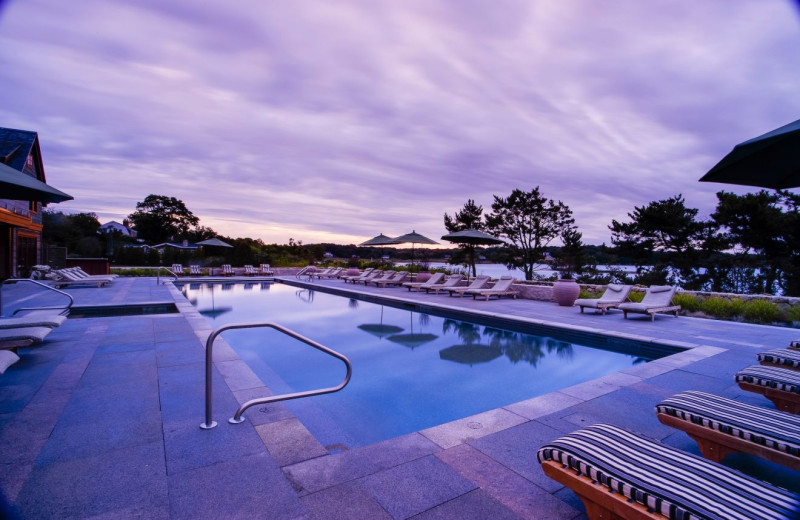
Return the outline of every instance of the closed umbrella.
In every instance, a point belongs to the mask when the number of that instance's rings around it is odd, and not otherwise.
[[[775,189],[784,189],[800,187],[800,119],[791,123],[739,144],[700,179],[701,182],[717,182]]]
[[[455,232],[442,236],[441,238],[450,242],[461,244],[465,244],[470,253],[470,262],[472,269],[472,275],[476,277],[475,256],[475,246],[480,245],[494,245],[503,243],[503,241],[482,231],[475,229],[468,229]]]
[[[413,229],[412,232],[395,238],[397,244],[407,243],[411,243],[412,245],[411,266],[414,262],[414,244],[430,244],[434,245],[438,244],[438,243],[418,233]]]

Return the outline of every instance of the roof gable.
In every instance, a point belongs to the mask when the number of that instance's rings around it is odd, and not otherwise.
[[[0,127],[0,161],[14,169],[27,174],[41,181],[46,183],[42,159],[37,132]],[[31,161],[27,161],[30,155]]]

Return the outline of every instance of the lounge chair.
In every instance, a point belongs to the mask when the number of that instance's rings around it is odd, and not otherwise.
[[[429,285],[431,286],[422,287],[428,295],[432,290],[436,294],[443,290],[447,290],[455,287],[459,285],[463,279],[463,275],[459,274],[452,274],[447,277],[444,283]]]
[[[19,328],[0,329],[0,349],[16,349],[22,347],[27,347],[42,342],[46,336],[52,332],[52,328],[46,327],[23,327]]]
[[[114,280],[120,275],[114,274],[91,275],[78,266],[70,268],[65,268],[72,272],[77,276],[83,278],[90,278],[97,279],[102,278]]]
[[[800,413],[800,372],[788,369],[769,366],[753,365],[739,371],[735,376],[735,380],[743,390],[761,394],[772,402],[778,410],[796,414]]]
[[[223,264],[221,267],[223,276],[234,276],[234,272],[232,266],[229,264]]]
[[[473,289],[465,292],[465,294],[471,294],[474,300],[478,296],[485,296],[487,302],[491,296],[496,296],[499,298],[503,296],[510,296],[515,299],[516,297],[516,290],[511,289],[514,279],[509,275],[501,277],[491,288]]]
[[[383,272],[380,276],[369,278],[363,280],[364,285],[368,285],[371,283],[379,282],[388,281],[395,275],[396,271],[392,270]]]
[[[573,303],[579,307],[582,314],[586,307],[600,310],[604,316],[608,309],[617,307],[628,299],[628,295],[632,287],[632,285],[608,284],[604,293],[597,299],[578,299]]]
[[[260,264],[259,273],[260,275],[265,276],[270,276],[274,275],[274,271],[271,268],[270,264]]]
[[[456,287],[448,289],[449,294],[452,298],[452,296],[457,293],[459,297],[463,297],[466,292],[470,291],[477,290],[485,288],[490,281],[490,277],[485,275],[481,275],[476,277],[469,285],[462,287]]]
[[[757,359],[761,365],[768,366],[774,366],[796,370],[800,370],[800,350],[789,348],[785,349],[774,349],[757,354]]]
[[[182,264],[172,264],[170,271],[177,276],[183,276],[184,272],[184,270]]]
[[[60,326],[67,318],[62,315],[53,313],[45,315],[28,315],[10,318],[0,318],[0,330],[4,329],[28,327],[41,327],[54,328]]]
[[[383,271],[378,269],[374,269],[369,272],[366,271],[359,276],[355,277],[344,278],[346,283],[349,281],[350,283],[357,284],[383,275]]]
[[[400,286],[407,277],[409,273],[406,271],[399,271],[395,273],[393,277],[387,280],[375,280],[373,283],[378,287]]]
[[[742,452],[760,457],[800,471],[800,416],[744,403],[723,397],[698,391],[686,391],[675,395],[663,401],[656,406],[657,418],[664,424],[683,431],[696,441],[703,457],[719,463],[730,453]]]
[[[19,356],[11,350],[0,350],[0,375],[2,375],[8,368],[19,360]]]
[[[325,271],[319,273],[315,273],[313,276],[319,279],[329,279],[336,278],[344,272],[344,268],[338,267],[330,268]]]
[[[98,287],[101,287],[111,283],[111,280],[105,279],[99,279],[79,278],[74,273],[67,271],[54,271],[61,279],[54,281],[54,287],[57,288],[65,287],[75,285],[94,285]]]
[[[538,450],[537,457],[546,475],[573,490],[586,506],[587,517],[591,519],[693,519],[795,519],[800,509],[800,496],[751,477],[719,464],[608,424],[596,424],[550,442]]]
[[[642,301],[638,303],[629,302],[619,304],[618,308],[624,312],[624,318],[627,318],[627,313],[649,314],[652,322],[654,320],[656,313],[674,312],[676,319],[681,308],[680,305],[672,305],[671,302],[676,290],[674,286],[652,286],[647,289],[644,297]]]
[[[353,279],[359,278],[364,276],[374,271],[374,268],[368,268],[361,272],[357,274],[348,275],[340,276],[340,280],[341,279],[345,281],[345,283]]]
[[[255,276],[259,273],[258,272],[251,264],[248,264],[244,265],[245,274],[248,276]]]
[[[441,280],[445,277],[445,273],[441,272],[436,272],[438,273],[433,273],[429,279],[423,282],[406,282],[401,285],[408,288],[409,292],[413,289],[418,291],[425,290],[425,288],[434,285],[439,284]]]
[[[189,267],[189,271],[190,275],[195,276],[200,276],[202,275],[201,268],[199,265],[190,265]]]

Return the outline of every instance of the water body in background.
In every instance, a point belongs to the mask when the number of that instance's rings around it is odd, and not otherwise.
[[[525,280],[524,270],[516,269],[509,270],[504,264],[485,263],[487,264],[476,264],[477,275],[486,275],[494,278],[498,278],[502,276],[511,275],[514,279]],[[454,272],[459,272],[466,273],[468,269],[462,265],[437,262],[431,262],[427,264],[430,269],[447,269]],[[559,273],[545,264],[539,264],[534,273],[540,277],[548,278]],[[611,266],[603,265],[598,265],[597,268],[602,271],[607,271],[613,268],[620,269],[628,273],[635,273],[636,269],[635,266],[625,265],[615,265]],[[395,265],[402,266],[408,265],[408,262],[396,262]]]

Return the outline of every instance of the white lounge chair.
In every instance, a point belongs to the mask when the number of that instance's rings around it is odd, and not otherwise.
[[[48,315],[30,315],[8,318],[0,318],[0,330],[7,329],[29,327],[41,327],[54,328],[60,326],[67,318],[62,315],[53,313]]]
[[[600,298],[594,299],[578,299],[573,303],[579,307],[582,314],[585,308],[591,308],[602,311],[603,316],[608,309],[617,307],[628,299],[629,293],[632,287],[631,285],[608,284],[605,291]]]
[[[344,277],[345,283],[349,282],[355,284],[357,284],[367,280],[381,276],[383,273],[383,271],[378,269],[373,269],[371,270],[367,269],[360,276]]]
[[[638,303],[628,302],[619,304],[618,308],[624,312],[624,318],[627,318],[627,313],[649,314],[652,322],[656,313],[672,312],[677,319],[681,307],[678,305],[672,305],[671,301],[676,291],[676,287],[670,286],[652,286],[648,288],[642,301]]]
[[[245,264],[247,265],[244,265],[245,274],[248,276],[256,276],[258,273],[256,269],[250,264]]]
[[[462,298],[467,291],[482,289],[487,285],[490,280],[490,276],[482,275],[476,277],[469,285],[462,287],[457,287],[448,289],[449,295],[452,296],[456,293]]]
[[[100,279],[80,278],[70,271],[62,270],[60,271],[55,271],[56,275],[61,279],[54,281],[54,286],[57,288],[65,287],[75,285],[93,285],[100,287],[110,284],[112,280],[106,279]]]
[[[445,277],[445,273],[441,272],[437,272],[432,274],[430,278],[424,282],[406,282],[402,284],[403,287],[407,287],[409,291],[415,290],[420,291],[426,288],[440,283],[443,278]]]
[[[260,264],[259,274],[263,276],[271,276],[275,274],[271,268],[270,264]]]
[[[16,349],[22,347],[27,347],[42,342],[46,336],[52,332],[52,328],[46,327],[23,327],[21,328],[0,329],[0,349]]]
[[[184,268],[183,268],[182,264],[172,264],[170,271],[177,276],[183,276],[184,272]]]
[[[234,272],[232,266],[229,264],[223,264],[221,267],[223,276],[234,276]]]
[[[514,279],[509,275],[501,277],[491,288],[475,289],[467,291],[464,294],[471,294],[475,300],[479,296],[484,296],[488,302],[491,296],[496,296],[499,298],[503,296],[510,296],[515,299],[516,297],[516,290],[511,289]]]
[[[201,276],[202,274],[201,267],[198,265],[190,265],[189,267],[189,271],[190,275],[195,276]]]
[[[368,285],[371,283],[381,282],[388,281],[395,275],[396,271],[394,270],[390,270],[384,272],[377,277],[370,278],[363,280],[364,285]]]
[[[463,279],[463,275],[459,274],[452,274],[447,277],[444,283],[430,285],[423,288],[427,294],[430,294],[432,290],[434,294],[438,294],[440,292],[438,291],[447,290],[455,287],[459,285]]]
[[[397,271],[394,276],[387,280],[379,280],[373,281],[377,287],[385,287],[396,286],[401,285],[408,275],[409,273],[406,271]]]
[[[0,350],[0,375],[2,375],[8,368],[19,360],[19,356],[11,350]]]
[[[86,272],[80,267],[76,266],[77,267],[67,268],[67,269],[74,273],[79,277],[86,278],[104,278],[114,280],[120,275],[113,274],[92,275]]]

